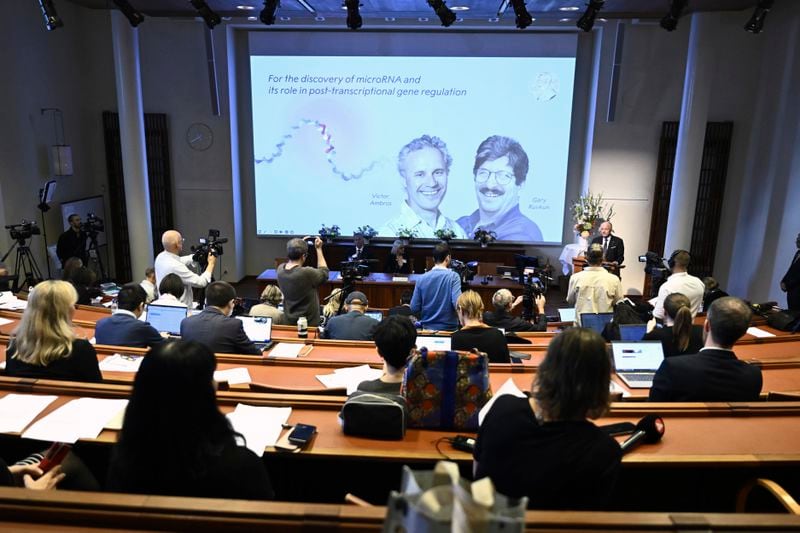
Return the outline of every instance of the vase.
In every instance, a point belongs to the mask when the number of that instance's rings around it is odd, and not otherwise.
[[[480,242],[481,248],[487,248],[488,246],[488,242],[484,242],[482,241]]]

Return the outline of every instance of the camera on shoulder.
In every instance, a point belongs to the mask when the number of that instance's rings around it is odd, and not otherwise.
[[[209,229],[207,237],[198,239],[199,244],[190,248],[193,253],[192,257],[194,261],[204,266],[208,264],[207,258],[209,254],[218,257],[224,254],[224,250],[222,244],[228,243],[228,238],[220,238],[220,231],[216,229]]]

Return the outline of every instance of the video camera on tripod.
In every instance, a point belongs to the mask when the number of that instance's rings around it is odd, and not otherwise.
[[[639,262],[645,263],[644,272],[651,276],[651,292],[653,296],[657,295],[659,289],[669,275],[670,271],[666,264],[666,260],[657,253],[655,252],[649,251],[645,254],[638,257]]]
[[[85,221],[81,225],[81,230],[91,237],[96,236],[100,232],[104,232],[104,223],[102,219],[96,216],[96,214],[89,212]]]
[[[224,251],[222,245],[228,242],[228,238],[220,238],[220,231],[215,229],[209,229],[207,238],[199,238],[199,245],[195,246],[194,245],[190,248],[193,253],[193,260],[198,263],[204,268],[208,263],[207,257],[210,254],[216,257],[223,255]]]
[[[354,260],[352,261],[344,261],[340,263],[340,274],[342,279],[346,281],[349,280],[360,280],[369,275],[370,271],[368,260]]]
[[[452,258],[449,265],[449,268],[457,273],[461,280],[462,290],[466,290],[470,281],[472,281],[477,273],[478,261],[463,262]]]
[[[11,238],[17,241],[24,241],[30,238],[34,235],[41,235],[41,230],[35,221],[28,221],[23,219],[20,224],[5,225],[5,229],[9,230]]]

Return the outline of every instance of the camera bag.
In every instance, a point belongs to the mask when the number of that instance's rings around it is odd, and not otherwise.
[[[347,435],[390,440],[400,440],[405,436],[407,415],[406,403],[403,397],[395,394],[377,393],[362,391],[355,391],[346,401],[340,413],[344,433]]]
[[[781,331],[796,332],[800,329],[800,311],[785,310],[769,315],[767,319],[768,325]]]

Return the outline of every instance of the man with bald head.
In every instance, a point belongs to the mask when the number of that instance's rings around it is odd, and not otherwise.
[[[190,269],[189,265],[193,263],[192,255],[179,256],[183,249],[184,240],[179,232],[175,230],[167,230],[162,236],[162,245],[164,249],[156,258],[155,262],[156,286],[160,284],[161,280],[169,274],[173,273],[180,277],[184,285],[184,290],[181,301],[191,309],[193,305],[193,287],[201,288],[207,286],[211,281],[212,274],[216,263],[216,257],[209,253],[207,260],[208,264],[204,272],[198,275]]]
[[[604,221],[599,227],[600,235],[592,240],[592,244],[600,244],[603,249],[603,261],[607,263],[611,263],[618,266],[622,264],[624,260],[624,244],[622,239],[612,234],[613,230],[612,224],[608,221]]]

